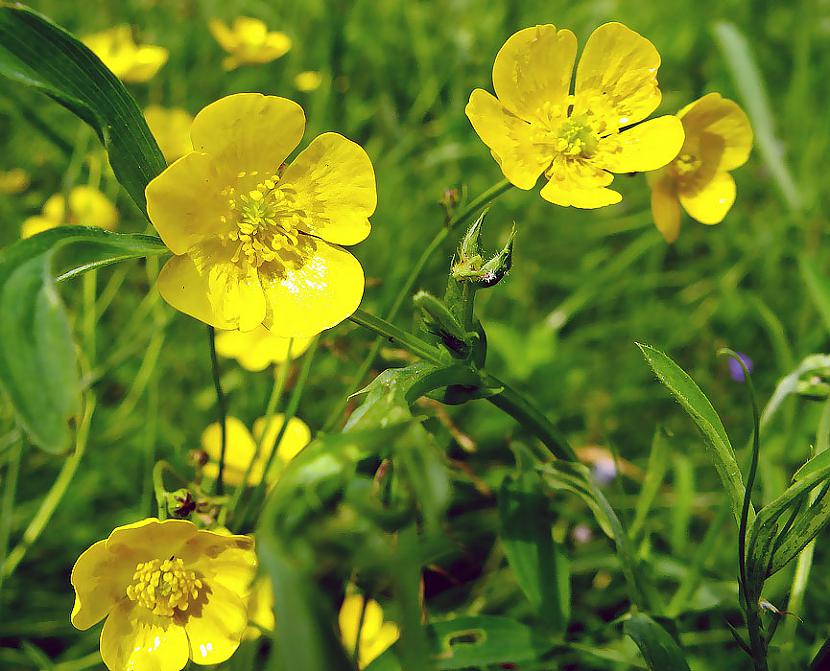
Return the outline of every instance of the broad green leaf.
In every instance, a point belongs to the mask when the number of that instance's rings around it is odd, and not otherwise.
[[[52,258],[56,250],[65,248],[60,265],[62,277],[72,277],[87,269],[124,259],[163,253],[167,251],[159,239],[147,236],[118,234],[87,227],[63,226],[18,242],[0,252],[0,356],[0,385],[9,397],[20,422],[34,443],[45,450],[56,453],[66,450],[70,443],[70,419],[78,413],[81,392],[76,353],[68,320],[52,278]],[[74,257],[70,248],[79,245],[79,253]]]
[[[566,630],[570,614],[570,589],[568,561],[563,549],[553,541],[548,498],[543,489],[540,476],[535,471],[524,471],[515,476],[509,476],[504,479],[499,494],[500,531],[499,536],[509,564],[521,589],[540,616],[553,631],[562,634]]]
[[[725,429],[713,406],[691,377],[664,353],[650,346],[637,343],[643,355],[658,378],[662,382],[691,417],[703,435],[709,456],[730,499],[736,522],[740,524],[744,492],[743,479],[732,447]],[[754,511],[750,505],[749,522],[753,520]]]
[[[146,213],[145,186],[165,168],[166,164],[138,106],[124,86],[85,45],[75,37],[40,14],[22,5],[3,3],[0,7],[0,75],[44,92],[88,123],[96,132],[106,148],[115,175],[142,211]]]
[[[624,633],[632,638],[640,650],[649,668],[653,671],[689,671],[689,666],[682,651],[668,632],[656,622],[645,614],[639,613],[634,615],[624,623]]]

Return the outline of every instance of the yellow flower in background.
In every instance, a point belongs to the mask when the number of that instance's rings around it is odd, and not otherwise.
[[[31,180],[30,175],[24,170],[19,168],[15,168],[7,171],[0,171],[0,194],[7,195],[14,195],[20,193],[29,187]]]
[[[149,127],[159,146],[166,160],[169,164],[193,150],[190,134],[190,128],[194,118],[186,111],[180,108],[164,108],[156,105],[145,108],[144,115]]]
[[[685,131],[685,140],[677,158],[664,168],[647,176],[652,191],[651,206],[655,224],[669,244],[678,238],[680,226],[680,205],[694,219],[703,224],[718,224],[723,220],[736,198],[735,182],[729,172],[743,165],[748,159],[753,143],[753,132],[747,116],[735,102],[723,98],[717,93],[710,93],[683,108],[678,114]]]
[[[241,16],[235,19],[231,27],[217,19],[212,19],[209,24],[210,31],[218,43],[229,55],[223,61],[222,65],[225,70],[232,70],[244,64],[260,64],[270,62],[279,58],[289,51],[292,45],[291,39],[284,33],[277,31],[269,31],[265,23],[258,19]]]
[[[252,93],[228,96],[202,109],[190,129],[195,150],[174,163],[146,186],[148,215],[165,243],[174,254],[161,271],[157,285],[162,296],[173,307],[219,329],[249,331],[262,324],[273,334],[283,337],[312,336],[341,322],[355,311],[362,297],[365,281],[361,263],[339,245],[352,245],[364,240],[371,230],[368,218],[377,206],[373,167],[363,148],[336,133],[324,133],[313,140],[287,168],[282,164],[302,138],[306,119],[300,106],[287,99]]]
[[[230,416],[226,419],[226,450],[223,480],[230,485],[240,485],[251,460],[255,459],[247,484],[255,487],[263,478],[264,470],[278,434],[284,422],[284,414],[274,414],[264,438],[261,451],[257,455],[257,446],[261,439],[266,426],[267,418],[261,417],[253,423],[253,433],[237,418]],[[278,447],[266,480],[269,484],[274,482],[280,470],[310,442],[311,432],[307,425],[299,418],[291,417]],[[204,467],[204,474],[212,479],[218,477],[218,464],[221,454],[221,425],[217,422],[208,426],[204,431],[201,438],[202,447],[211,459]]]
[[[133,83],[145,82],[154,77],[159,70],[168,60],[168,50],[160,46],[136,44],[133,38],[131,26],[127,25],[120,25],[110,29],[84,37],[83,41],[89,49],[93,51],[110,70],[124,82]]]
[[[303,71],[294,76],[294,82],[295,88],[302,92],[311,92],[319,88],[322,81],[321,73],[316,71]]]
[[[282,363],[290,358],[295,359],[302,355],[307,349],[313,338],[283,338],[272,334],[261,325],[250,332],[228,331],[217,333],[216,340],[216,350],[219,355],[228,358],[235,358],[242,367],[250,371],[263,371],[270,363]]]
[[[48,199],[41,210],[41,214],[27,218],[23,223],[21,229],[21,238],[27,238],[41,232],[64,224],[68,224],[99,227],[109,230],[115,229],[118,219],[118,213],[113,203],[97,189],[87,186],[76,186],[69,192],[69,205],[67,214],[66,200],[62,194],[55,194]]]
[[[266,574],[256,579],[247,602],[247,613],[249,625],[246,630],[243,637],[246,640],[252,640],[257,638],[261,635],[261,631],[273,632],[275,627],[274,600],[272,582]]]
[[[488,147],[508,180],[520,189],[531,190],[542,173],[549,182],[541,189],[541,196],[556,205],[595,208],[619,203],[622,195],[608,188],[615,174],[659,169],[675,158],[683,142],[683,126],[675,116],[664,116],[638,124],[654,111],[662,100],[656,78],[661,59],[652,42],[619,23],[607,23],[597,28],[588,39],[577,67],[573,96],[569,93],[577,46],[575,34],[549,24],[523,29],[510,37],[496,56],[493,71],[493,83],[497,98],[480,88],[473,91],[465,111],[477,133]]]
[[[399,638],[399,629],[393,622],[384,622],[382,606],[370,598],[365,603],[365,611],[361,628],[360,624],[361,614],[364,608],[365,597],[359,594],[348,594],[344,600],[340,610],[338,619],[342,639],[345,647],[349,654],[353,654],[358,638],[358,630],[360,630],[360,644],[358,652],[358,659],[359,667],[363,669],[384,652]]]
[[[228,660],[237,648],[247,624],[246,600],[256,569],[256,558],[252,538],[200,530],[190,521],[149,519],[118,527],[106,539],[95,543],[80,556],[72,569],[71,580],[76,596],[70,621],[77,629],[86,630],[106,617],[99,644],[103,660],[109,671],[137,671],[147,669],[180,671],[191,658],[196,664],[211,665]]]

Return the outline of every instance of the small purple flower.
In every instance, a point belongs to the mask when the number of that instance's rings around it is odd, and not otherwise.
[[[617,471],[615,462],[613,458],[609,456],[607,457],[602,457],[596,460],[593,465],[593,476],[597,483],[601,485],[608,485],[614,480],[617,475]]]
[[[735,381],[743,383],[745,380],[744,372],[739,362],[731,356],[728,360],[729,371],[731,376]],[[751,373],[753,369],[753,362],[745,353],[737,352],[738,356],[746,367],[747,371]]]

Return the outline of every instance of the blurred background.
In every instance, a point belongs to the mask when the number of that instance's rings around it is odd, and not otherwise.
[[[683,573],[723,497],[693,426],[651,374],[634,344],[645,341],[669,353],[699,383],[718,409],[736,447],[745,445],[752,428],[746,387],[734,380],[716,349],[726,345],[751,357],[761,403],[805,355],[826,350],[829,324],[822,316],[820,290],[805,283],[802,258],[827,270],[827,169],[823,164],[830,139],[830,1],[678,0],[674,3],[546,0],[450,0],[415,2],[360,0],[177,2],[39,0],[29,4],[80,37],[126,23],[138,41],[169,49],[169,60],[151,81],[128,85],[141,106],[180,107],[192,114],[227,93],[255,91],[292,98],[304,107],[309,122],[302,146],[321,131],[335,130],[365,146],[376,168],[379,202],[370,238],[355,249],[369,278],[363,308],[383,314],[417,258],[445,221],[439,201],[449,187],[475,196],[503,177],[463,113],[469,94],[476,86],[490,90],[493,58],[507,37],[520,28],[546,22],[574,30],[581,44],[600,23],[617,19],[650,39],[661,54],[662,113],[671,113],[711,90],[735,100],[749,113],[757,138],[750,162],[735,172],[738,200],[721,226],[706,227],[685,217],[679,240],[669,247],[653,226],[644,176],[618,176],[623,203],[596,212],[557,208],[531,192],[510,191],[492,207],[484,227],[486,246],[495,251],[515,221],[518,230],[512,274],[501,285],[480,294],[478,310],[489,339],[487,367],[530,394],[606,481],[607,494],[625,521],[632,516],[655,429],[665,427],[671,446],[666,478],[645,526],[641,550],[669,583]],[[96,668],[94,660],[72,665],[97,649],[97,629],[82,634],[71,629],[69,571],[78,553],[117,525],[152,513],[150,492],[141,475],[153,453],[184,467],[215,411],[205,326],[162,305],[147,306],[148,264],[132,262],[99,273],[99,298],[110,304],[95,331],[98,403],[90,446],[61,506],[0,595],[0,668],[52,668],[38,654],[60,661],[62,671]],[[0,80],[0,245],[14,243],[26,218],[38,214],[49,197],[101,174],[101,188],[117,205],[121,231],[144,231],[147,224],[101,162],[96,140],[81,122],[44,96]],[[572,551],[573,639],[607,652],[599,656],[575,647],[558,668],[630,669],[631,647],[611,623],[625,605],[624,586],[607,543],[578,502],[564,498],[556,532]],[[745,661],[724,623],[737,614],[735,533],[726,523],[706,560],[703,583],[677,617],[677,626],[697,669],[740,667]],[[477,590],[491,613],[519,607],[511,579],[489,580],[493,522],[484,504],[459,538],[459,551],[428,584],[438,612],[451,609]],[[347,322],[324,335],[298,415],[318,431],[346,392],[373,339]],[[451,455],[485,474],[517,427],[489,405],[475,403],[445,411],[423,408]],[[792,400],[763,435],[759,501],[775,497],[814,444],[821,404]],[[223,70],[224,52],[207,27],[212,17],[228,22],[241,15],[255,17],[291,37],[291,50],[275,61]],[[799,669],[830,634],[830,555],[820,537],[808,591],[787,664]],[[16,542],[61,466],[53,457],[30,449],[24,456],[10,532]],[[272,379],[225,361],[222,368],[233,414],[249,424],[263,413]],[[423,274],[417,286],[440,294],[458,235],[453,235]],[[784,609],[792,577],[791,567],[776,575],[765,598]],[[10,409],[0,405],[0,461],[14,439]],[[374,365],[374,372],[407,362],[406,354],[386,348]],[[458,514],[471,514],[469,503],[499,479],[486,473],[481,493],[459,493]],[[84,300],[78,280],[61,289],[70,308]],[[414,327],[414,313],[407,305],[397,323]]]

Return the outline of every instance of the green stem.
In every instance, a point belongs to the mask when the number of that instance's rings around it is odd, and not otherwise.
[[[90,369],[94,367],[96,359],[96,334],[97,312],[96,308],[97,278],[97,270],[91,270],[84,275],[82,280],[83,290],[83,323],[84,337]]]
[[[220,497],[224,492],[224,484],[223,480],[227,445],[227,407],[226,400],[221,383],[220,369],[215,344],[215,330],[213,326],[208,326],[210,355],[211,361],[213,383],[217,399],[217,413],[220,426],[221,440],[220,455],[216,485],[216,492]]]
[[[37,512],[24,532],[21,540],[8,556],[2,566],[2,574],[6,577],[12,575],[30,547],[35,543],[50,520],[66,492],[72,480],[86,448],[90,425],[95,403],[93,395],[87,395],[85,400],[84,411],[77,428],[74,453],[66,459],[57,478],[43,500]]]
[[[417,337],[397,327],[385,320],[370,314],[358,308],[349,318],[354,323],[369,329],[393,342],[396,342],[418,356],[424,359],[440,365],[447,363],[446,355],[436,348]]]
[[[0,513],[0,567],[4,564],[7,556],[9,539],[10,537],[18,477],[23,449],[23,441],[22,436],[9,453],[2,504],[2,513]],[[0,592],[2,592],[4,573],[0,571]]]

